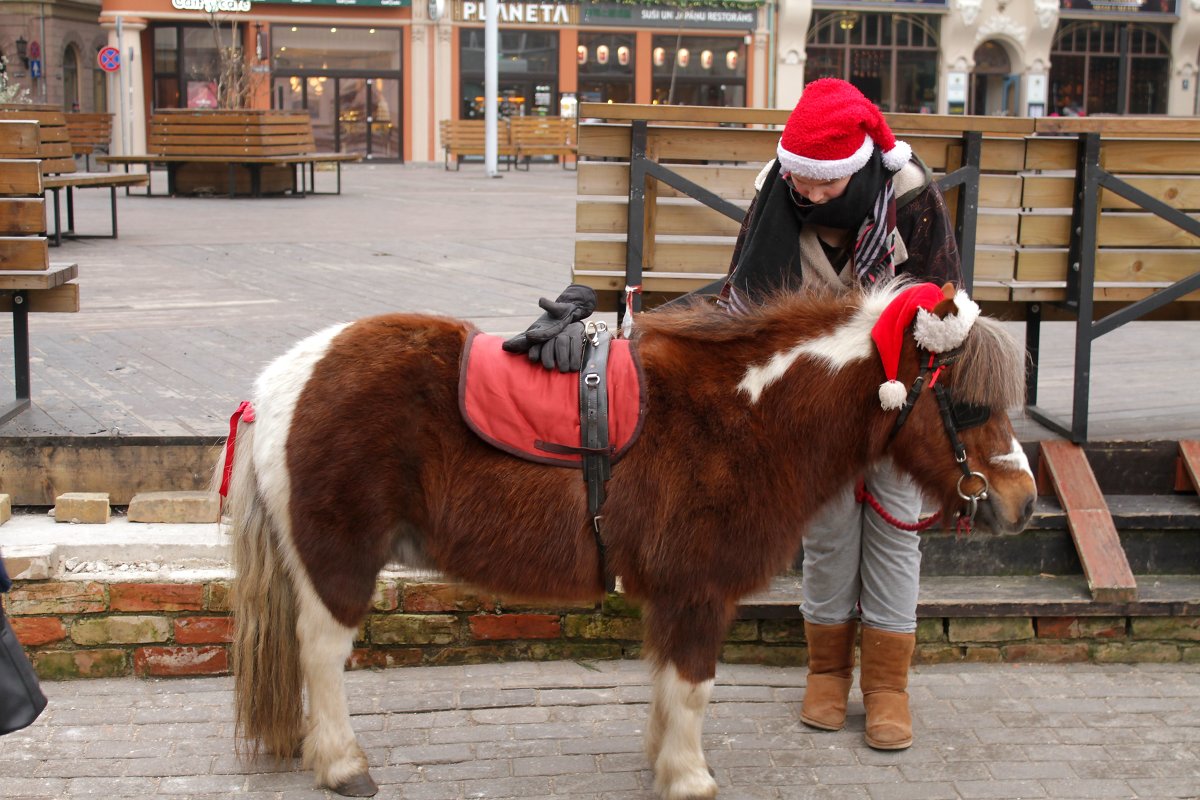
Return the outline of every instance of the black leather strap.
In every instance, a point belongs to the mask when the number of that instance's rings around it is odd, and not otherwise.
[[[611,447],[609,437],[607,389],[607,364],[611,334],[602,329],[585,339],[585,364],[580,373],[580,387],[581,443],[584,481],[587,485],[589,514],[591,518],[599,555],[599,565],[601,581],[607,591],[612,591],[615,585],[615,576],[609,575],[606,564],[606,553],[600,527],[601,517],[600,510],[606,496],[605,484],[611,475]]]

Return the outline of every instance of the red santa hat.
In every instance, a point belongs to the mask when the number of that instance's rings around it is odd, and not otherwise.
[[[835,180],[851,176],[867,163],[876,144],[881,148],[884,166],[896,173],[911,159],[912,151],[909,145],[895,138],[879,109],[849,82],[833,78],[823,78],[808,84],[786,124],[777,148],[778,159],[784,172],[815,180]]]
[[[902,408],[907,395],[907,389],[897,378],[904,337],[911,324],[917,344],[930,353],[944,353],[958,347],[964,342],[980,312],[978,305],[964,292],[958,292],[949,282],[941,287],[931,283],[922,283],[905,289],[888,305],[873,327],[872,336],[878,350],[887,379],[879,388],[880,403],[886,411]]]

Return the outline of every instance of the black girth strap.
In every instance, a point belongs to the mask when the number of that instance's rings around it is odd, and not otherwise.
[[[606,591],[611,592],[615,587],[615,577],[607,570],[606,551],[601,532],[601,519],[600,510],[606,496],[605,485],[611,474],[611,448],[609,434],[607,387],[607,363],[611,336],[604,328],[590,326],[585,342],[585,364],[580,373],[580,391],[581,443],[584,480],[587,486],[589,512],[598,551],[600,579]]]

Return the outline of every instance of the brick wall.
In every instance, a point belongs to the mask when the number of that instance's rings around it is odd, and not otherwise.
[[[27,648],[40,676],[47,679],[126,676],[216,675],[229,673],[228,643],[232,633],[228,579],[189,583],[104,582],[89,580],[20,580],[4,600],[14,631]],[[574,604],[549,606],[481,594],[459,585],[400,578],[380,580],[371,613],[363,623],[349,664],[351,668],[453,664],[516,660],[636,658],[640,653],[642,629],[638,611],[620,595],[609,595],[602,605]],[[920,620],[916,662],[1200,662],[1200,616],[1175,617],[1043,617],[933,618]],[[806,660],[802,622],[796,618],[739,619],[734,624],[721,656],[727,662],[801,666]]]

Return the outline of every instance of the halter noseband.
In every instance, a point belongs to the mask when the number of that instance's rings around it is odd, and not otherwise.
[[[889,438],[893,439],[907,419],[925,386],[928,378],[928,386],[935,393],[943,425],[953,450],[955,460],[962,474],[957,482],[956,491],[965,504],[964,510],[959,512],[955,529],[967,532],[971,530],[980,500],[987,500],[989,485],[987,478],[982,473],[971,471],[967,463],[967,451],[959,436],[960,431],[985,424],[990,417],[991,410],[986,406],[954,402],[945,386],[937,382],[942,370],[956,362],[961,354],[961,347],[942,353],[929,353],[911,387],[901,408]],[[976,492],[968,493],[963,489],[964,482],[973,477],[982,481],[982,487]]]

